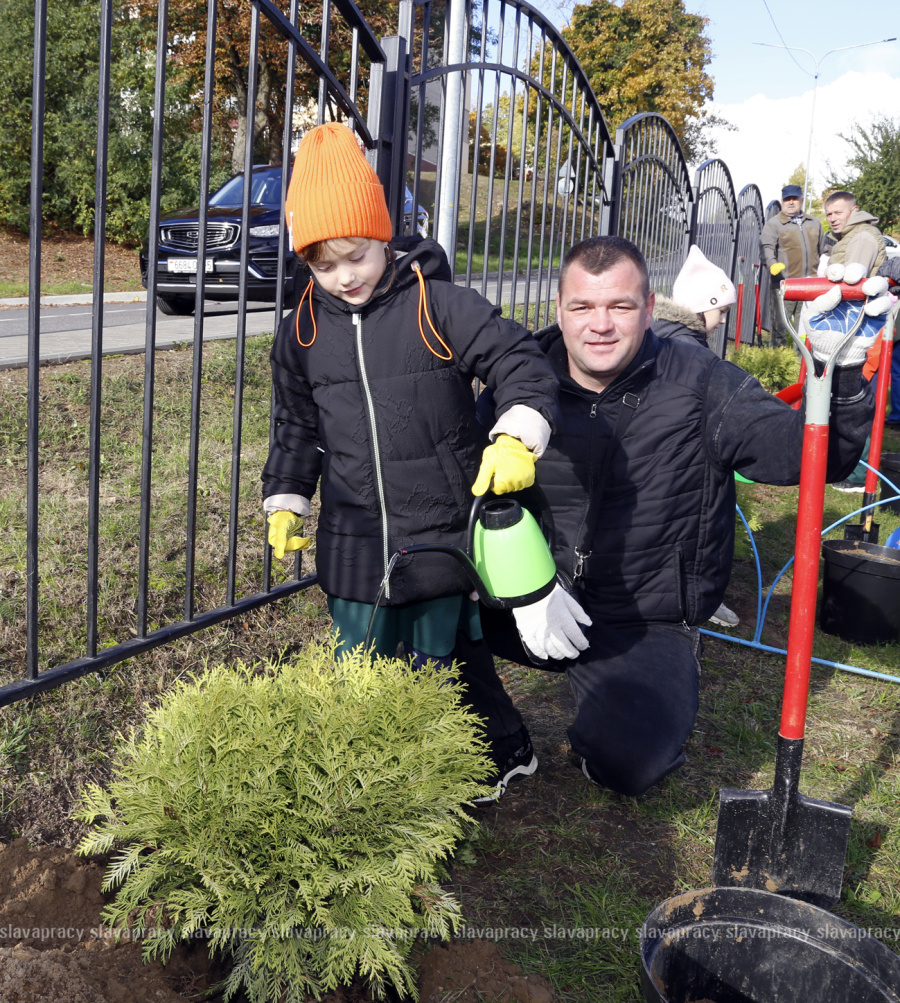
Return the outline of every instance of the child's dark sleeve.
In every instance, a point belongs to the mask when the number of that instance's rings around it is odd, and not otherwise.
[[[429,290],[433,295],[433,305],[438,328],[453,351],[460,369],[483,382],[493,390],[495,414],[497,418],[517,403],[537,410],[553,429],[556,424],[558,381],[550,362],[532,335],[516,322],[502,317],[500,309],[473,290],[444,283],[429,283]]]
[[[284,356],[280,331],[272,348],[271,362],[274,397],[273,414],[274,430],[268,458],[262,472],[263,496],[295,494],[310,500],[315,492],[322,466],[322,452],[318,429],[318,410],[312,396],[311,389],[303,373]]]

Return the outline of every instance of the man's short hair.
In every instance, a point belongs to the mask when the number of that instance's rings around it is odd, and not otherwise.
[[[828,196],[824,203],[824,208],[837,201],[847,201],[855,205],[857,204],[856,197],[851,192],[845,191],[837,191]]]
[[[591,275],[600,275],[626,260],[630,261],[636,266],[642,277],[642,294],[645,305],[649,299],[650,291],[649,275],[645,259],[638,247],[627,239],[616,236],[595,236],[586,239],[573,246],[564,257],[558,279],[558,288],[562,288],[567,271],[571,265],[577,264]]]

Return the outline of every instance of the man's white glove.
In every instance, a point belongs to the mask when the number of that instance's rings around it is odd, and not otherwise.
[[[849,285],[856,285],[866,276],[865,266],[858,262],[852,262],[846,265],[840,262],[828,264],[825,270],[825,276],[836,285],[811,301],[814,313],[827,313],[835,309],[842,299],[842,292],[838,284],[843,282]],[[881,295],[887,291],[887,282],[872,284],[875,279],[869,279],[861,288],[868,297],[876,296],[880,298],[866,303],[865,312],[870,316],[882,315],[890,308],[891,300]]]
[[[543,599],[526,606],[515,608],[512,611],[521,640],[528,651],[539,660],[574,658],[589,645],[580,625],[590,626],[593,622],[580,605],[558,582],[551,593]]]
[[[814,313],[821,314],[828,313],[834,310],[842,300],[842,293],[839,285],[835,285],[811,301],[811,305]],[[843,269],[843,265],[831,266]]]
[[[878,275],[865,280],[861,288],[865,295],[869,298],[864,307],[865,312],[869,317],[881,316],[889,310],[895,300],[888,292],[888,278]]]
[[[844,282],[849,285],[855,285],[865,277],[866,273],[866,268],[861,262],[851,262],[845,266],[841,261],[835,263],[829,263],[826,269],[825,274],[828,279],[833,282]]]
[[[817,361],[828,362],[834,349],[843,341],[860,313],[861,305],[860,301],[845,301],[838,304],[834,310],[823,314],[816,310],[816,300],[803,306],[801,313],[801,330],[805,332],[811,353]],[[881,321],[867,316],[858,331],[836,360],[837,365],[861,365],[865,360],[867,351],[874,342],[882,325]]]

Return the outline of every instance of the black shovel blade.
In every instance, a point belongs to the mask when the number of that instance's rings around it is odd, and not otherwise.
[[[752,888],[783,895],[829,909],[839,900],[849,837],[852,809],[840,804],[808,798],[795,792],[786,802],[776,797],[773,791],[754,791],[721,788],[713,868],[713,882],[715,886]]]
[[[845,524],[844,531],[844,539],[850,541],[862,541],[877,544],[879,536],[879,524],[873,522],[867,530],[865,524]]]

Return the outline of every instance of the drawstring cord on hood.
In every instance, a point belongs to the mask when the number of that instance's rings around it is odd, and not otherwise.
[[[419,297],[417,313],[420,334],[424,343],[431,353],[443,361],[449,361],[453,359],[452,351],[439,334],[432,321],[428,310],[425,281],[418,263],[414,262],[412,266],[417,276],[419,287]],[[295,316],[295,331],[298,344],[304,348],[310,348],[316,340],[317,328],[313,310],[313,294],[314,280],[310,279],[301,297]],[[313,329],[313,335],[308,343],[304,343],[300,337],[299,320],[303,303],[309,297],[309,308]],[[425,333],[422,321],[423,313],[431,331],[446,353],[442,355],[430,345]]]
[[[299,345],[304,348],[310,348],[315,341],[317,334],[317,327],[313,311],[313,299],[312,292],[315,281],[311,278],[302,295],[297,309],[295,323],[296,337]],[[308,294],[309,298],[309,307],[313,328],[313,334],[309,343],[302,342],[299,330],[299,319],[303,303]]]
[[[443,361],[449,361],[453,359],[453,354],[451,350],[443,340],[431,321],[427,305],[425,281],[420,268],[417,262],[413,262],[412,267],[418,277],[419,288],[418,319],[420,334],[425,345],[437,358]],[[447,354],[443,356],[431,346],[425,334],[422,322],[423,312],[430,329]]]

